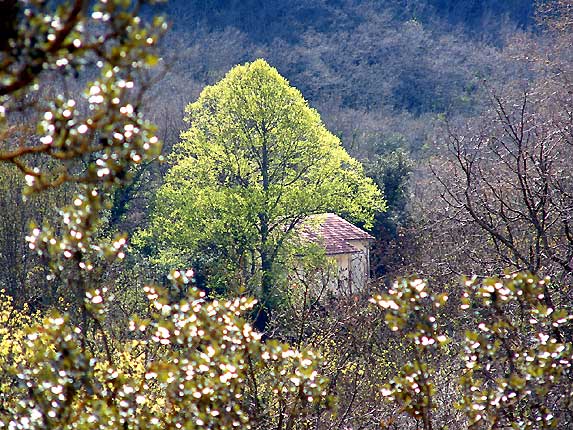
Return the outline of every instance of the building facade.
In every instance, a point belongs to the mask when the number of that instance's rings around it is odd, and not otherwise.
[[[365,288],[370,278],[370,243],[374,240],[373,236],[333,213],[328,213],[311,216],[304,230],[304,235],[309,239],[324,246],[326,256],[335,262],[336,276],[330,277],[327,281],[327,288],[335,294],[353,294]]]

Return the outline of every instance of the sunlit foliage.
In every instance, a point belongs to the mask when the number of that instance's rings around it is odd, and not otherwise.
[[[362,165],[345,151],[338,138],[327,130],[316,111],[310,108],[298,90],[294,88],[273,68],[262,59],[233,68],[218,84],[205,88],[197,101],[187,106],[186,111],[190,128],[182,133],[182,139],[171,158],[173,165],[158,193],[150,228],[139,237],[155,261],[180,268],[191,264],[190,258],[199,251],[212,257],[219,272],[225,274],[225,282],[260,285],[262,301],[268,301],[277,280],[276,272],[287,241],[308,215],[330,211],[344,214],[371,227],[375,210],[384,210],[385,204],[380,191],[364,173]]]
[[[425,430],[439,427],[438,410],[455,406],[462,413],[458,418],[469,429],[489,429],[504,428],[521,429],[566,428],[572,423],[573,384],[571,383],[572,351],[570,342],[566,341],[566,333],[570,331],[573,315],[570,308],[554,308],[548,301],[548,279],[539,279],[526,273],[482,280],[472,279],[465,282],[460,302],[461,316],[475,322],[475,326],[467,330],[458,347],[451,344],[457,341],[440,322],[448,320],[440,311],[448,299],[446,294],[432,295],[424,281],[417,279],[398,281],[387,294],[374,297],[372,301],[387,311],[385,318],[388,326],[400,336],[411,352],[401,370],[382,390],[382,394],[395,406],[398,414],[410,414]],[[436,401],[436,386],[445,376],[439,373],[440,360],[463,369],[450,375],[451,383],[455,384],[449,404]],[[452,351],[457,358],[452,360]]]
[[[564,307],[556,308],[550,301],[548,288],[550,280],[521,274],[500,279],[491,278],[481,282],[473,280],[467,281],[461,306],[475,313],[479,323],[475,329],[466,331],[463,358],[466,369],[461,379],[463,398],[460,404],[469,419],[470,428],[497,428],[507,426],[520,429],[555,428],[566,428],[572,424],[573,386],[571,382],[573,353],[567,332],[571,330],[573,315],[570,308]]]
[[[6,410],[8,406],[14,402],[14,377],[8,374],[7,370],[9,366],[22,363],[24,359],[23,354],[23,342],[27,333],[27,329],[35,322],[27,307],[20,309],[15,308],[13,304],[13,300],[10,296],[6,295],[4,290],[0,290],[0,295],[0,397],[0,410]]]
[[[4,356],[1,370],[11,375],[14,383],[4,387],[10,401],[4,401],[0,416],[0,427],[12,429],[57,428],[87,428],[114,429],[120,427],[137,429],[196,428],[227,429],[248,427],[252,417],[268,425],[289,419],[298,429],[305,412],[325,401],[325,379],[318,375],[316,368],[320,362],[312,352],[304,349],[297,351],[277,342],[260,343],[260,337],[241,316],[252,308],[253,300],[242,298],[222,302],[205,300],[203,293],[191,288],[184,300],[173,302],[165,291],[152,287],[146,287],[152,311],[149,319],[135,319],[130,322],[131,340],[121,343],[114,342],[106,345],[108,356],[101,349],[94,351],[86,345],[85,333],[64,314],[54,313],[26,330],[27,336],[2,334],[1,349],[12,353]],[[94,291],[85,298],[94,315],[104,315],[106,303],[100,292]],[[186,274],[173,272],[175,287],[182,288],[189,280]],[[10,305],[4,298],[3,305]]]
[[[431,428],[432,414],[437,405],[432,403],[435,392],[435,371],[432,366],[440,352],[440,346],[449,340],[440,330],[435,316],[440,307],[444,305],[448,298],[447,294],[441,294],[435,297],[428,291],[427,285],[423,280],[417,279],[409,280],[405,279],[396,283],[386,294],[372,298],[372,302],[385,309],[385,320],[391,331],[396,332],[401,340],[403,346],[408,352],[408,358],[398,373],[382,390],[382,394],[391,401],[396,403],[398,410],[411,416],[416,420],[424,424],[425,429]]]

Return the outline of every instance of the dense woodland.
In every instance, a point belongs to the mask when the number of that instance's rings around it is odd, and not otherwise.
[[[0,429],[395,429],[573,429],[573,3],[568,0],[240,0],[170,0],[166,2],[126,0],[0,0]],[[370,283],[356,292],[333,291],[326,286],[337,270],[321,245],[304,239],[302,232],[313,215],[333,212],[372,234]]]

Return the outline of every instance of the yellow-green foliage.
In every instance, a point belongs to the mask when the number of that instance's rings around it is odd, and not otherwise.
[[[364,173],[362,165],[345,151],[337,137],[327,130],[316,111],[309,107],[299,91],[291,86],[277,71],[262,59],[233,68],[218,84],[204,88],[197,101],[186,107],[186,119],[191,127],[182,133],[182,142],[174,148],[173,165],[157,195],[156,204],[149,229],[138,236],[134,242],[152,251],[153,261],[177,268],[189,263],[189,256],[204,252],[207,246],[217,249],[215,266],[219,272],[226,272],[229,284],[242,276],[248,281],[257,275],[249,272],[253,266],[265,265],[258,260],[268,259],[269,265],[262,270],[269,272],[285,248],[285,242],[307,215],[328,211],[343,212],[371,227],[375,211],[386,208],[381,192]]]
[[[13,307],[13,299],[5,294],[3,290],[0,293],[0,409],[4,409],[14,400],[11,396],[13,393],[12,389],[14,380],[12,375],[9,374],[9,369],[21,363],[25,360],[23,342],[26,336],[27,330],[32,324],[35,319],[30,314],[26,306],[21,311]]]
[[[129,327],[131,341],[102,345],[96,350],[86,347],[93,339],[72,323],[66,315],[53,313],[27,331],[27,335],[19,334],[5,339],[10,351],[17,351],[22,358],[14,361],[9,374],[19,382],[5,387],[4,393],[10,400],[0,412],[0,427],[19,429],[61,428],[138,429],[195,428],[228,429],[249,427],[251,422],[268,425],[288,419],[295,429],[305,425],[305,415],[325,397],[325,379],[316,372],[321,362],[311,350],[296,350],[275,341],[261,342],[261,337],[240,315],[252,309],[254,302],[243,297],[226,301],[207,301],[201,292],[191,288],[185,300],[170,302],[167,293],[159,288],[146,287],[153,311],[149,319],[133,319]],[[89,309],[94,316],[106,303],[101,294],[89,294]],[[11,323],[3,317],[0,333],[5,333]],[[176,271],[173,276],[183,285],[186,276]]]

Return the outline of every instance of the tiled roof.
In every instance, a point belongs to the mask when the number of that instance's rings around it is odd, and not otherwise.
[[[325,213],[309,217],[309,222],[304,226],[303,235],[310,240],[325,244],[326,255],[330,255],[361,252],[348,241],[357,240],[374,240],[373,236],[333,213]]]

